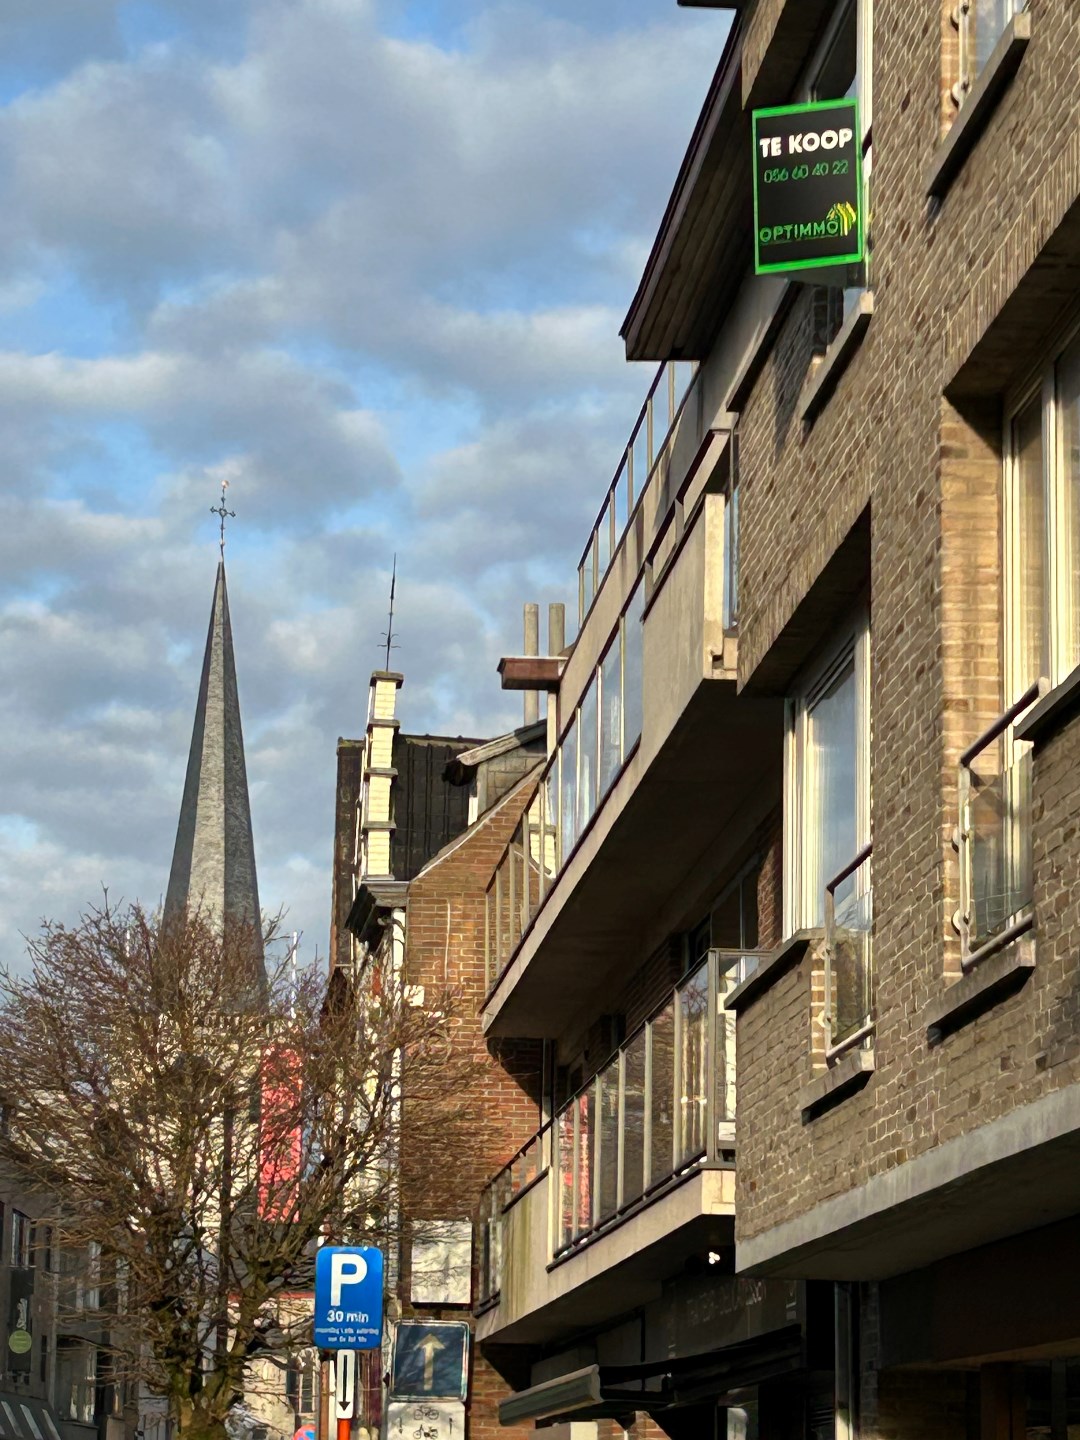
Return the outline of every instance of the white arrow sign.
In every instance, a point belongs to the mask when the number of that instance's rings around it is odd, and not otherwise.
[[[353,1419],[355,1412],[357,1369],[357,1355],[355,1351],[341,1350],[337,1352],[334,1364],[335,1396],[335,1414],[337,1419]]]

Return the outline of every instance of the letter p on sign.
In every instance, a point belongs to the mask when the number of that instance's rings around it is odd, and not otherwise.
[[[363,1257],[354,1253],[334,1253],[331,1258],[331,1304],[336,1307],[341,1305],[341,1294],[343,1286],[356,1284],[361,1282],[366,1278],[368,1267]]]

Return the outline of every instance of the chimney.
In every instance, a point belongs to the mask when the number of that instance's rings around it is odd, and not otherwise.
[[[524,645],[523,654],[528,657],[535,657],[539,655],[539,604],[527,602],[524,606]],[[539,691],[525,691],[524,696],[524,723],[528,726],[536,723],[539,718]]]
[[[395,714],[397,692],[403,682],[403,676],[389,671],[375,671],[371,675],[360,812],[357,862],[358,878],[361,883],[370,877],[392,878],[391,841],[394,830],[392,787],[396,774],[393,763],[393,741],[400,723]]]

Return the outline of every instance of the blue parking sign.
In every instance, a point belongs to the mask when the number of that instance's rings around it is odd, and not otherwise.
[[[367,1247],[324,1246],[317,1250],[314,1313],[314,1344],[321,1349],[344,1350],[376,1349],[381,1345],[383,1310],[383,1257],[379,1250]]]

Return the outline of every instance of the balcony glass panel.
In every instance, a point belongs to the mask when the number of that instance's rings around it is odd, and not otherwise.
[[[644,1188],[645,1081],[646,1033],[642,1029],[630,1040],[625,1050],[623,1172],[623,1186],[622,1203],[625,1205],[640,1197]]]
[[[556,1122],[556,1202],[558,1207],[557,1230],[558,1248],[564,1248],[572,1242],[574,1231],[574,1159],[575,1143],[574,1106],[571,1102],[558,1116]]]
[[[706,1148],[709,1069],[708,1056],[708,966],[703,966],[682,985],[678,997],[681,1025],[679,1068],[680,1075],[678,1115],[680,1131],[678,1141],[678,1166],[683,1166],[703,1153]]]
[[[650,1024],[652,1046],[649,1103],[651,1124],[650,1133],[650,1161],[649,1184],[654,1185],[672,1174],[674,1165],[675,1017],[675,1008],[672,1002]]]
[[[725,545],[723,623],[726,632],[735,628],[738,616],[739,530],[739,488],[736,482],[728,493],[725,511],[724,541]]]
[[[583,697],[579,714],[578,741],[580,750],[578,796],[578,835],[582,833],[595,812],[597,796],[598,756],[599,741],[598,722],[597,682],[595,675]]]
[[[624,755],[628,754],[641,736],[643,717],[643,630],[644,586],[639,583],[626,612],[623,624],[624,658],[623,669],[623,695],[624,717],[623,721]]]
[[[674,381],[674,398],[675,410],[678,411],[690,388],[694,377],[694,367],[691,361],[673,361],[672,366]]]
[[[544,886],[545,894],[561,866],[559,844],[560,835],[559,814],[559,762],[557,754],[550,763],[541,782],[543,797],[544,840],[543,851]]]
[[[597,1079],[598,1099],[596,1180],[597,1189],[596,1219],[603,1220],[615,1214],[618,1201],[619,1092],[619,1060],[617,1056],[600,1073]]]
[[[565,864],[578,838],[577,767],[577,716],[569,728],[560,748],[561,794],[561,863]]]
[[[970,765],[967,828],[970,870],[969,946],[973,951],[1000,932],[1031,905],[1033,896],[1031,837],[1031,795],[1032,765],[1031,746],[1019,746],[1003,735],[976,756]]]
[[[508,888],[507,899],[509,915],[508,954],[512,952],[520,941],[522,930],[522,913],[524,882],[524,857],[522,843],[521,829],[520,824],[508,851]]]
[[[597,528],[597,559],[599,580],[602,581],[610,565],[612,554],[613,500],[609,499],[602,512]]]
[[[595,563],[594,559],[595,543],[595,536],[592,536],[588,549],[582,561],[580,569],[581,595],[581,614],[582,620],[588,612],[594,599],[596,587],[595,582]]]
[[[601,663],[600,671],[601,695],[599,772],[599,794],[606,795],[620,768],[622,755],[622,660],[620,640],[617,634]]]
[[[622,535],[628,522],[630,510],[629,493],[628,457],[624,455],[613,489],[613,502],[615,518],[616,544]]]
[[[972,83],[986,65],[998,41],[1012,18],[1022,7],[1024,0],[971,0],[966,18],[969,29],[969,51],[974,67],[974,73],[968,77]]]
[[[630,447],[634,499],[640,498],[649,473],[650,465],[648,447],[648,429],[644,413],[638,428],[633,435]]]
[[[542,895],[543,850],[545,830],[543,813],[544,789],[540,785],[526,813],[527,870],[526,905],[524,920],[526,925],[538,908]]]
[[[719,952],[716,1029],[717,1055],[713,1064],[718,1081],[716,1113],[718,1123],[731,1127],[735,1119],[736,1085],[736,1015],[724,1009],[724,999],[757,968],[758,955]]]
[[[576,1100],[578,1128],[577,1161],[577,1201],[575,1234],[579,1237],[589,1232],[593,1226],[593,1180],[595,1117],[595,1085],[591,1085]]]
[[[872,892],[870,888],[870,863],[869,859],[837,889],[827,940],[832,1044],[838,1045],[863,1028],[870,1018],[872,1002],[871,942],[872,922]]]

